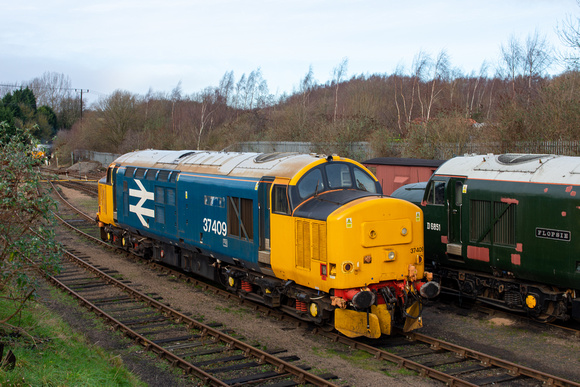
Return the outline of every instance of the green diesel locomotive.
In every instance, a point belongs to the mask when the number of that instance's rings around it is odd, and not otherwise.
[[[445,289],[511,310],[523,310],[539,321],[573,318],[580,321],[580,157],[524,154],[458,156],[446,162],[432,175],[427,185],[419,183],[400,188],[391,195],[419,204],[424,212],[425,228],[425,250],[426,264],[432,263]]]

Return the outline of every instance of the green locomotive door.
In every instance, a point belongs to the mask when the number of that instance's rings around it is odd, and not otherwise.
[[[451,178],[448,183],[447,188],[448,221],[448,243],[447,252],[457,257],[454,258],[462,259],[462,220],[463,202],[464,182],[464,178]]]

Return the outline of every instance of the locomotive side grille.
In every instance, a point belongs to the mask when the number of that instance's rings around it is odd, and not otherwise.
[[[511,204],[500,202],[494,202],[494,216],[499,218],[494,225],[494,243],[515,246],[515,206]]]
[[[327,257],[326,240],[326,224],[323,222],[316,222],[304,220],[296,220],[296,266],[302,268],[307,269],[311,269],[311,260],[326,262]]]
[[[470,241],[474,242],[480,240],[480,242],[489,243],[491,238],[490,235],[491,209],[491,205],[490,201],[480,200],[471,200],[471,212],[470,217],[471,221],[470,230]]]
[[[107,213],[107,200],[105,200],[106,196],[106,191],[104,185],[100,184],[99,187],[99,204],[101,207],[101,212],[105,214]]]
[[[296,231],[297,238],[297,242],[296,267],[306,268],[310,268],[310,226],[308,222],[304,221],[298,220],[296,224],[297,228],[297,233]]]

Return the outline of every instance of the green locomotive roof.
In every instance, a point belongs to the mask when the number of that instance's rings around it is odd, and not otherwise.
[[[488,154],[486,155],[467,155],[451,159],[446,162],[436,171],[434,175],[462,176],[470,179],[497,180],[559,184],[580,184],[580,157],[539,154],[504,154],[498,155]]]

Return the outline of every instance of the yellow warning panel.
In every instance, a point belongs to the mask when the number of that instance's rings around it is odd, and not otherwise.
[[[379,324],[382,334],[389,335],[391,334],[391,327],[392,317],[390,313],[387,309],[387,304],[380,304],[371,306],[371,313],[377,315],[379,320]]]
[[[372,313],[368,313],[368,319],[366,312],[360,312],[352,310],[340,309],[335,309],[335,328],[347,337],[356,337],[363,336],[371,338],[379,338],[381,335],[381,329],[378,316]]]
[[[408,332],[422,327],[422,318],[423,317],[419,316],[420,312],[420,306],[419,302],[414,302],[411,306],[407,308],[407,314],[414,317],[417,316],[416,318],[408,317],[406,318],[404,326],[404,332]]]

